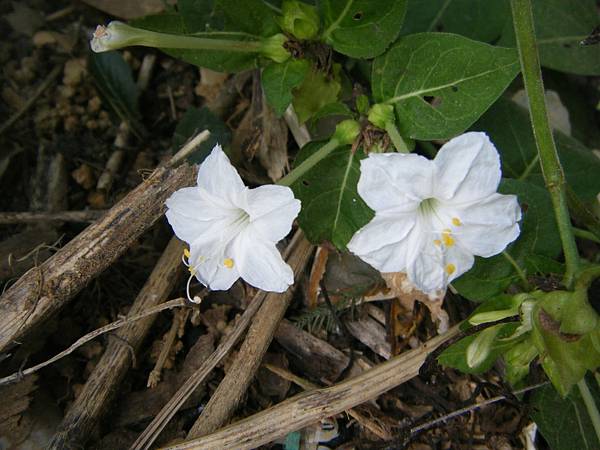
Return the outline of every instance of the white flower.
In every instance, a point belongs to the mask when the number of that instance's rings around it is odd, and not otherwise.
[[[507,245],[518,237],[521,212],[515,195],[499,195],[496,191],[501,178],[500,162],[498,152],[485,133],[469,132],[455,138],[444,144],[433,161],[418,155],[393,153],[371,154],[361,162],[361,174],[358,184],[358,193],[375,212],[373,220],[355,234],[347,247],[351,251],[381,272],[406,272],[410,281],[423,292],[430,293],[445,289],[450,282],[471,268],[474,262],[474,256],[490,257],[503,251]]]
[[[227,290],[240,277],[253,286],[267,291],[284,292],[293,282],[293,270],[284,262],[275,244],[290,232],[292,224],[300,209],[300,201],[295,199],[289,187],[266,185],[251,189],[247,188],[221,148],[218,144],[198,169],[197,186],[179,189],[166,202],[168,209],[166,216],[176,235],[190,246],[188,261],[190,272],[203,284],[214,290]]]

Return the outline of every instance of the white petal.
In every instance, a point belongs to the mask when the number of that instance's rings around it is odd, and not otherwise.
[[[206,233],[220,233],[225,223],[232,220],[236,213],[236,209],[217,199],[201,189],[197,187],[187,187],[174,192],[166,201],[167,210],[166,215],[167,219],[178,238],[190,244],[199,236]]]
[[[456,203],[471,201],[484,198],[496,191],[501,178],[500,160],[498,152],[486,134],[481,132],[469,132],[452,139],[441,148],[434,161],[438,174],[435,187],[435,196],[439,199],[451,200]]]
[[[294,198],[293,191],[288,187],[272,185],[265,185],[247,191],[246,196],[246,211],[250,217],[250,222],[259,233],[266,239],[275,243],[284,238],[290,231],[294,220],[297,216],[301,207],[300,201]]]
[[[277,292],[285,292],[294,281],[294,275],[290,266],[285,263],[275,245],[275,244],[252,235],[249,228],[235,241],[235,252],[237,267],[241,276],[246,282],[255,287],[266,291]]]
[[[234,241],[229,242],[225,247],[219,239],[207,239],[197,239],[190,247],[190,256],[189,260],[190,266],[194,268],[196,277],[201,283],[213,290],[226,290],[230,288],[236,280],[240,277],[238,265],[234,257]],[[226,259],[231,259],[232,263],[230,266],[226,265]]]
[[[198,170],[197,182],[198,186],[206,190],[215,197],[231,201],[236,197],[237,193],[244,190],[245,186],[236,170],[231,164],[228,158],[219,145],[216,145],[209,156],[203,161]]]
[[[376,211],[402,212],[413,211],[417,208],[421,200],[431,197],[433,192],[433,181],[435,168],[432,162],[419,155],[413,154],[386,153],[382,154],[370,154],[368,158],[361,160],[361,173],[357,188],[360,195],[369,206]]]
[[[467,205],[456,210],[456,214],[462,225],[452,230],[459,241],[474,254],[483,257],[490,257],[503,251],[507,245],[518,237],[520,230],[518,222],[521,218],[521,210],[516,196],[494,193],[482,201]]]
[[[416,218],[414,214],[394,215],[376,214],[375,218],[355,234],[347,246],[350,251],[381,272],[397,272],[405,269],[409,242],[407,237],[415,225]]]

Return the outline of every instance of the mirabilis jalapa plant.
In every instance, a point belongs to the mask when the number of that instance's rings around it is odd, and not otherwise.
[[[600,276],[600,266],[579,256],[574,236],[597,241],[599,222],[586,208],[600,190],[600,181],[576,175],[576,170],[600,170],[600,162],[580,143],[560,133],[553,136],[546,113],[540,65],[581,75],[600,75],[600,58],[592,47],[571,42],[572,36],[587,35],[598,24],[594,1],[572,4],[574,0],[450,1],[447,8],[439,11],[437,3],[412,1],[317,0],[316,5],[305,1],[178,1],[177,8],[162,15],[141,18],[128,25],[116,21],[97,29],[90,45],[95,52],[135,45],[156,47],[173,56],[203,67],[225,72],[261,68],[263,93],[278,116],[291,106],[310,127],[326,117],[339,123],[329,139],[310,142],[298,152],[292,171],[277,183],[248,191],[230,165],[223,151],[215,149],[199,170],[217,160],[235,180],[236,195],[227,195],[226,178],[214,181],[199,180],[199,186],[173,194],[167,215],[177,235],[191,245],[187,263],[200,281],[214,289],[226,289],[240,276],[258,288],[280,291],[293,282],[274,245],[285,236],[299,209],[298,224],[313,243],[328,241],[341,251],[351,251],[382,272],[404,271],[421,291],[445,290],[449,282],[462,296],[482,302],[467,323],[491,325],[451,347],[439,357],[442,363],[471,373],[485,370],[501,357],[510,383],[520,383],[537,357],[560,395],[566,396],[577,384],[600,440],[600,416],[583,376],[600,365],[599,317],[588,301],[587,289]],[[265,196],[256,204],[284,201],[286,213],[253,230],[252,200],[242,199],[259,188]],[[246,247],[278,267],[272,274],[250,273],[242,262],[248,253],[238,236],[253,232],[262,247]],[[529,101],[529,114],[501,95],[520,72]],[[531,277],[562,277],[561,287],[547,293],[533,285]],[[232,218],[222,241],[209,242],[210,222]],[[212,183],[225,197],[202,197],[202,183]],[[363,84],[365,95],[354,96],[346,87],[348,79]],[[547,3],[566,18],[558,25],[547,15]],[[573,229],[568,205],[589,230]],[[203,208],[191,211],[194,196],[202,197]],[[463,7],[482,12],[480,17],[464,13]],[[246,213],[229,217],[232,208]],[[438,150],[430,141],[446,143]],[[537,44],[534,27],[543,38]],[[445,32],[430,32],[443,24]],[[556,260],[563,253],[564,265]]]

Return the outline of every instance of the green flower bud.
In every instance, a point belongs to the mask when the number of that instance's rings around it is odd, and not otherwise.
[[[344,145],[348,145],[352,144],[359,134],[361,130],[358,122],[351,119],[347,119],[337,124],[335,131],[332,138],[336,140],[339,146]]]
[[[368,114],[369,106],[369,100],[367,96],[365,95],[361,95],[356,98],[356,106],[357,110],[360,114],[364,115]]]
[[[262,41],[261,46],[261,54],[266,57],[271,59],[279,63],[285,62],[290,56],[290,53],[285,49],[284,44],[287,40],[286,36],[282,34],[276,34]]]
[[[490,355],[492,351],[494,343],[504,324],[500,325],[496,325],[485,329],[477,334],[474,340],[469,345],[466,350],[466,359],[467,363],[470,368],[476,368],[484,363]]]
[[[316,38],[320,27],[320,21],[315,7],[300,1],[290,0],[285,0],[282,5],[282,17],[277,21],[283,30],[301,40],[308,40]]]
[[[368,114],[368,120],[374,125],[382,129],[386,129],[387,124],[395,122],[394,110],[392,105],[380,104],[374,104],[371,108]]]
[[[145,30],[138,29],[118,21],[112,21],[106,27],[98,25],[94,32],[93,37],[90,43],[91,49],[96,53],[109,51],[133,45],[139,45],[144,39],[144,35],[149,32]]]

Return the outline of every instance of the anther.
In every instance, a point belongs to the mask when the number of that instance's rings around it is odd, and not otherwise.
[[[462,223],[459,218],[455,217],[453,218],[452,219],[452,224],[455,226],[461,226],[462,224]]]
[[[454,264],[450,263],[446,265],[445,268],[446,273],[449,275],[453,274],[456,270],[456,268]]]

